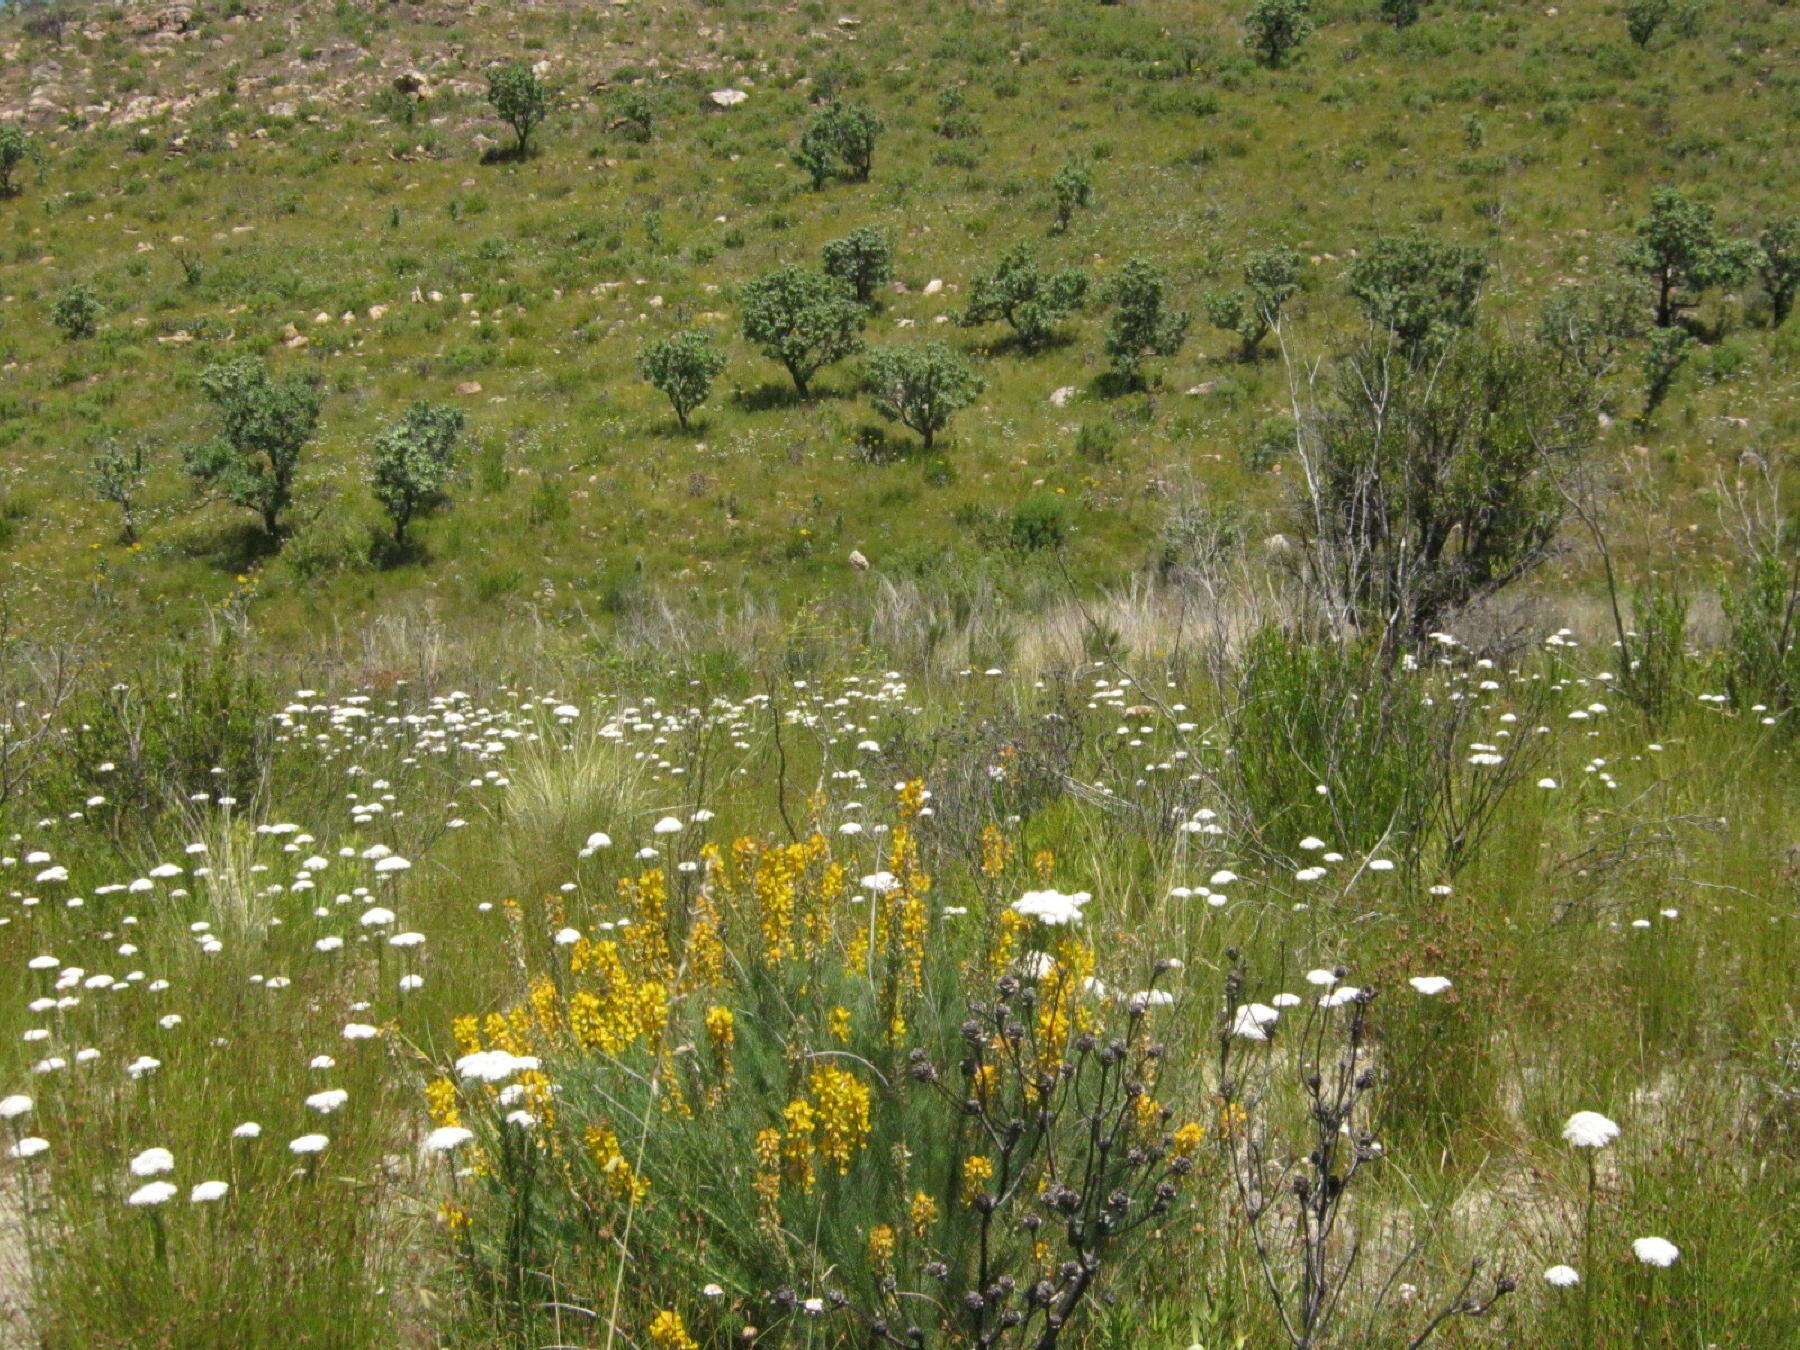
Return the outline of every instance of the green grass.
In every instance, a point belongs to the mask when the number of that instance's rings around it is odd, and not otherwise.
[[[84,804],[137,770],[130,740],[17,803],[0,962],[10,995],[5,1080],[36,1099],[14,1130],[50,1140],[47,1157],[8,1164],[23,1202],[34,1331],[47,1346],[605,1344],[604,1308],[636,1339],[664,1307],[720,1345],[756,1324],[770,1343],[837,1343],[847,1323],[788,1319],[768,1299],[778,1285],[867,1297],[867,1228],[903,1223],[907,1195],[949,1186],[928,1250],[967,1253],[949,1176],[972,1147],[956,1117],[904,1084],[907,1046],[953,1067],[964,1000],[983,997],[1001,913],[1026,888],[1091,889],[1085,924],[1109,990],[1141,988],[1156,959],[1181,958],[1149,1023],[1166,1051],[1155,1093],[1180,1119],[1215,1120],[1215,1013],[1227,970],[1243,967],[1242,1002],[1310,989],[1304,971],[1339,964],[1372,987],[1374,1094],[1359,1121],[1385,1148],[1356,1186],[1349,1219],[1366,1247],[1326,1344],[1363,1344],[1416,1332],[1473,1257],[1521,1282],[1488,1319],[1450,1323],[1443,1344],[1780,1345],[1791,1335],[1792,1011],[1781,997],[1792,958],[1792,882],[1779,853],[1799,809],[1786,731],[1682,697],[1654,734],[1625,710],[1568,718],[1607,695],[1584,651],[1555,648],[1491,668],[1459,655],[1402,683],[1434,700],[1395,773],[1432,801],[1500,780],[1505,807],[1451,874],[1433,812],[1413,834],[1361,837],[1339,794],[1386,791],[1356,762],[1324,766],[1325,796],[1312,791],[1303,736],[1268,738],[1259,754],[1294,763],[1293,811],[1271,832],[1229,774],[1219,724],[1301,725],[1335,697],[1313,674],[1137,668],[1086,667],[1047,682],[975,674],[902,686],[872,670],[762,685],[781,710],[680,678],[611,698],[580,663],[533,689],[405,685],[353,700],[281,696],[263,771],[238,803]],[[669,867],[665,930],[685,971],[700,879],[672,865],[741,836],[784,843],[791,822],[856,879],[888,866],[889,784],[917,775],[931,787],[933,814],[917,823],[929,888],[922,994],[898,1043],[885,1034],[884,978],[862,976],[869,908],[807,883],[796,904],[822,903],[825,926],[788,966],[766,967],[763,899],[720,876],[711,897],[727,945],[722,986],[680,985],[665,1046],[705,1045],[704,1007],[732,1006],[739,1030],[728,1084],[679,1050],[670,1080],[642,1043],[615,1056],[577,1049],[543,1026],[522,1032],[561,1089],[527,1146],[485,1089],[464,1086],[459,1109],[491,1161],[457,1178],[416,1146],[428,1125],[423,1085],[460,1054],[452,1023],[596,987],[552,936],[568,924],[595,940],[634,907],[615,879]],[[1107,1267],[1108,1296],[1074,1330],[1080,1345],[1264,1343],[1279,1335],[1230,1184],[1229,1139],[1215,1130],[1172,1218]],[[750,1141],[804,1085],[807,1062],[855,1065],[872,1092],[873,1141],[844,1177],[785,1195],[783,1242],[757,1236]],[[1236,1051],[1235,1091],[1279,1158],[1302,1125],[1294,1056],[1307,1042],[1307,1006],[1291,1009],[1271,1046]],[[150,1217],[124,1204],[127,1159],[155,1144],[174,1151],[182,1194],[161,1210],[169,1254],[157,1263]],[[1575,1109],[1603,1110],[1625,1133],[1603,1156],[1593,1230],[1584,1239],[1585,1172],[1557,1133]],[[620,1209],[582,1139],[605,1121],[652,1190],[636,1209]],[[69,1008],[26,1011],[57,979],[24,963],[44,952],[83,970]],[[1671,1270],[1639,1268],[1629,1242],[1655,1233],[1683,1249]],[[1311,831],[1348,856],[1311,882],[1295,874],[1325,855],[1294,842]],[[682,1082],[693,1120],[649,1104],[648,1083]],[[414,863],[385,881],[360,854],[379,841]],[[1507,765],[1467,764],[1461,739],[1497,736]],[[234,1189],[213,1206],[186,1204],[185,1188],[216,1176]],[[1540,1270],[1565,1261],[1583,1269],[1580,1291],[1550,1290]],[[311,1167],[283,1147],[312,1129],[332,1140]],[[119,888],[165,860],[214,869]],[[328,1086],[349,1091],[344,1108],[319,1116],[302,1099]],[[1006,843],[1010,861],[983,868],[984,830]],[[1451,992],[1427,998],[1405,981],[1447,975]],[[471,1216],[466,1234],[437,1221],[445,1200]],[[35,883],[41,847],[71,875]],[[394,949],[381,939],[400,930],[425,934],[422,946]],[[1205,806],[1219,833],[1175,829]],[[594,829],[615,842],[586,860],[577,851]],[[134,1081],[124,1066],[147,1053],[161,1066]],[[1393,1270],[1417,1300],[1381,1298]],[[827,1025],[834,1004],[850,1010],[846,1041]],[[357,917],[378,903],[399,917],[370,927]],[[345,1040],[347,1022],[380,1028],[377,1040]],[[649,827],[670,812],[688,824],[672,837]],[[229,1137],[248,1118],[265,1127],[259,1141]],[[1179,892],[1211,882],[1224,905]],[[645,950],[617,929],[633,971]]]

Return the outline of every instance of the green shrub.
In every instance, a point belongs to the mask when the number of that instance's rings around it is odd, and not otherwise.
[[[52,306],[51,313],[52,321],[67,341],[76,341],[93,337],[98,331],[98,322],[103,310],[102,302],[92,288],[83,283],[74,283],[59,292]]]
[[[977,274],[970,283],[970,300],[957,321],[964,325],[976,325],[1000,319],[1010,324],[1020,344],[1028,350],[1042,347],[1054,332],[1055,326],[1079,304],[1087,291],[1087,275],[1072,267],[1049,275],[1040,270],[1029,244],[1021,243],[1008,250],[990,270]]]
[[[1021,554],[1061,547],[1068,533],[1068,507],[1063,497],[1050,492],[1038,492],[1025,497],[1005,520],[1005,544]]]

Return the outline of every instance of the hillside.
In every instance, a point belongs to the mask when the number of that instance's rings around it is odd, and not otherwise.
[[[1800,10],[1787,0],[1040,0],[687,1],[0,0],[0,1350],[1786,1350],[1800,1343],[1800,945],[1800,319]]]
[[[829,601],[891,583],[949,596],[991,591],[1027,604],[1177,564],[1196,527],[1220,522],[1254,554],[1290,525],[1292,387],[1313,362],[1363,331],[1345,272],[1375,237],[1411,226],[1480,248],[1489,265],[1481,321],[1528,334],[1551,293],[1606,276],[1660,184],[1715,202],[1721,227],[1747,238],[1796,205],[1795,10],[1781,3],[1716,6],[1635,46],[1615,5],[1440,3],[1400,30],[1360,3],[1318,5],[1315,30],[1281,69],[1258,65],[1243,45],[1237,7],[1219,4],[803,6],[656,3],[87,5],[59,0],[0,12],[0,115],[28,129],[35,152],[0,211],[0,490],[8,600],[37,615],[100,615],[123,632],[179,634],[204,610],[252,613],[271,642],[313,642],[318,626],[404,612],[487,626],[483,612],[562,619]],[[1608,378],[1596,440],[1617,536],[1703,578],[1729,553],[1714,483],[1792,467],[1794,328],[1772,333],[1757,284],[1703,294],[1700,343],[1648,424],[1635,350]],[[808,400],[738,333],[745,281],[871,223],[891,233],[895,279],[877,294],[865,335],[872,346],[940,336],[973,361],[986,387],[928,454],[859,394],[856,359],[828,364]],[[215,432],[197,377],[209,363],[247,351],[317,380],[324,404],[279,552],[244,511],[199,498],[181,456]],[[373,435],[419,397],[464,411],[465,474],[404,556],[384,553],[363,467]],[[1087,297],[1041,352],[1013,351],[1000,324],[956,325],[975,273],[1018,242],[1090,274]],[[1150,362],[1146,391],[1118,394],[1104,380],[1105,284],[1132,257],[1158,265],[1194,321],[1178,354]],[[1235,286],[1246,255],[1279,244],[1301,253],[1299,291],[1256,361],[1205,319],[1206,296]],[[812,186],[793,158],[801,126],[826,91],[869,105],[884,123],[869,180]],[[643,341],[689,326],[712,331],[729,364],[688,434],[633,367]],[[485,99],[488,66],[527,59],[553,92],[553,109],[521,162]],[[86,487],[87,462],[105,441],[148,451],[140,541],[122,547],[116,513]],[[55,298],[78,283],[101,302],[96,335],[65,340],[51,319]],[[1052,176],[1072,160],[1089,167],[1092,202],[1055,230]],[[627,117],[643,95],[648,140]]]

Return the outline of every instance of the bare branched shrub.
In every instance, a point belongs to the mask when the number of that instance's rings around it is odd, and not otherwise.
[[[1335,629],[1376,633],[1389,643],[1417,640],[1461,608],[1525,576],[1547,557],[1566,510],[1558,480],[1584,456],[1591,429],[1591,380],[1534,345],[1497,338],[1466,337],[1454,341],[1429,363],[1414,366],[1392,343],[1365,344],[1341,358],[1330,393],[1295,387],[1295,413],[1300,485],[1295,511],[1309,589],[1320,611]]]

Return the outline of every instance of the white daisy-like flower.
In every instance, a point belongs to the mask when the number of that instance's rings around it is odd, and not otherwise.
[[[1609,1118],[1597,1112],[1584,1110],[1574,1113],[1566,1122],[1562,1131],[1563,1138],[1573,1147],[1598,1149],[1605,1147],[1618,1138],[1621,1132],[1620,1127]]]
[[[145,1150],[132,1159],[128,1166],[132,1175],[142,1178],[152,1177],[172,1171],[175,1165],[173,1155],[167,1148],[155,1147]]]
[[[152,1181],[138,1188],[127,1197],[127,1204],[136,1207],[149,1207],[166,1203],[177,1195],[177,1189],[172,1183],[161,1181]]]
[[[424,1140],[423,1147],[427,1152],[442,1153],[451,1151],[474,1138],[473,1132],[466,1128],[458,1126],[444,1126],[431,1131]]]
[[[1089,892],[1066,894],[1053,890],[1029,891],[1010,905],[1014,912],[1038,919],[1049,926],[1078,925],[1082,919],[1081,908],[1093,898]]]

